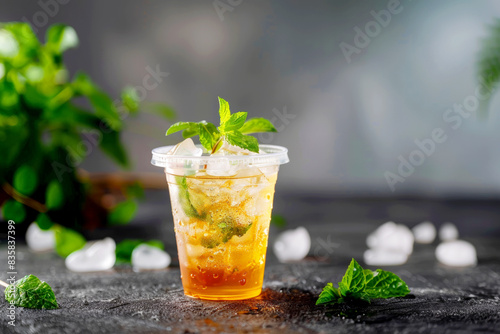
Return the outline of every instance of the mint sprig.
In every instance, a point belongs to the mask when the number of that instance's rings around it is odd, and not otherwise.
[[[332,283],[328,283],[323,289],[315,305],[328,304],[335,304],[357,299],[370,302],[372,299],[398,297],[405,297],[410,291],[406,283],[394,273],[378,269],[374,271],[367,269],[363,269],[353,258],[342,280],[338,285],[340,288],[335,288]]]
[[[35,275],[28,275],[12,284],[8,286],[5,291],[5,298],[9,303],[19,307],[38,309],[55,309],[59,308],[55,295],[51,287],[45,282],[39,280]]]
[[[174,133],[181,131],[184,138],[188,138],[199,135],[200,142],[205,149],[212,154],[216,152],[221,148],[224,141],[232,145],[257,153],[259,152],[259,145],[257,139],[249,134],[253,133],[270,132],[278,132],[270,121],[263,118],[254,118],[247,120],[247,112],[239,112],[231,114],[229,105],[227,101],[219,96],[219,108],[220,124],[217,128],[214,124],[205,121],[197,122],[178,122],[169,127],[166,133],[167,136]]]

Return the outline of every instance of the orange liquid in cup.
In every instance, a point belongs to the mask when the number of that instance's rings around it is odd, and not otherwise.
[[[182,281],[185,294],[196,298],[216,300],[237,300],[255,297],[261,293],[264,274],[269,227],[273,202],[275,184],[277,179],[278,166],[240,170],[237,175],[230,177],[221,177],[211,176],[202,171],[190,176],[178,176],[167,173],[167,181],[169,186]]]

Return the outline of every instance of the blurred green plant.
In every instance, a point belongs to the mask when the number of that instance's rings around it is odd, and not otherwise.
[[[500,19],[496,19],[494,23],[489,28],[489,32],[485,39],[482,41],[482,45],[479,52],[478,69],[477,71],[480,79],[480,84],[484,85],[485,90],[489,92],[485,98],[480,100],[480,110],[482,113],[486,113],[493,94],[493,90],[497,87],[500,80]]]
[[[0,161],[0,184],[4,192],[0,198],[4,219],[11,219],[18,223],[36,221],[42,230],[52,228],[54,222],[77,229],[82,226],[83,216],[82,212],[89,186],[77,177],[76,168],[90,151],[88,145],[95,145],[122,168],[129,168],[130,162],[120,137],[126,115],[136,115],[139,110],[139,98],[135,89],[128,87],[123,90],[120,103],[115,102],[84,73],[78,72],[71,81],[63,60],[63,52],[78,45],[78,36],[72,27],[59,24],[51,26],[47,31],[45,44],[40,42],[29,25],[24,23],[0,23],[0,150],[2,154]],[[137,207],[137,199],[144,195],[135,186],[130,186],[125,195],[127,199],[109,212],[108,223],[124,225],[134,217]],[[73,239],[72,245],[81,246],[81,237],[54,226],[59,237],[57,252],[63,256],[69,252],[66,240]],[[167,106],[156,105],[151,112],[171,120],[176,114]]]
[[[115,253],[116,255],[116,262],[120,264],[129,263],[130,265],[133,250],[138,246],[142,244],[145,244],[164,250],[164,244],[159,240],[152,240],[146,241],[142,239],[125,239],[116,245]]]
[[[275,226],[279,228],[285,228],[287,224],[286,218],[284,216],[277,214],[272,214],[270,223]]]

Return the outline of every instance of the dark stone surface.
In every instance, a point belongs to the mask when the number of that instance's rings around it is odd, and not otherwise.
[[[500,332],[500,240],[487,238],[471,239],[477,248],[480,262],[476,268],[448,268],[437,263],[434,258],[435,245],[417,245],[408,263],[402,266],[383,268],[399,274],[411,287],[411,294],[406,297],[364,303],[325,307],[314,306],[317,296],[327,282],[339,282],[352,256],[361,261],[365,236],[374,226],[366,224],[309,225],[314,245],[310,257],[300,263],[280,265],[270,253],[262,296],[252,300],[224,302],[195,300],[184,296],[177,265],[167,270],[148,272],[135,272],[129,267],[118,267],[111,271],[102,273],[74,274],[65,269],[63,260],[52,254],[32,254],[23,245],[17,245],[17,263],[18,279],[29,272],[50,283],[62,308],[50,311],[17,308],[16,327],[7,325],[7,302],[0,302],[0,332],[6,333],[153,333],[169,331],[176,333],[276,333],[351,333],[356,332],[379,333],[445,333]],[[4,243],[0,256],[0,267],[4,279],[6,270],[6,248]],[[170,238],[169,251],[175,256],[174,246]]]

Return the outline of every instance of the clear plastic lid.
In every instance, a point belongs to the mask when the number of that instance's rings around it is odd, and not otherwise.
[[[259,145],[260,151],[265,153],[250,155],[216,155],[190,156],[174,155],[168,154],[175,146],[169,146],[159,147],[152,150],[152,165],[165,168],[169,170],[177,170],[181,169],[192,170],[200,170],[207,169],[207,165],[212,170],[224,172],[228,167],[233,168],[259,167],[276,166],[290,162],[289,161],[287,148],[273,145]],[[201,144],[195,146],[202,148]]]

